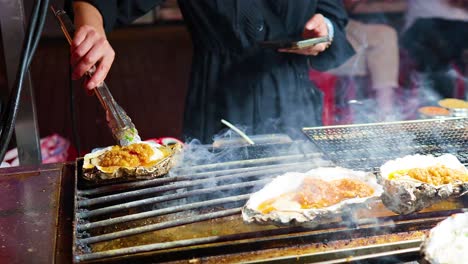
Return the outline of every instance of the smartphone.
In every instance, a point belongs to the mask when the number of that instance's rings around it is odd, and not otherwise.
[[[291,41],[285,40],[281,41],[269,41],[259,42],[260,47],[275,49],[301,49],[310,47],[318,44],[321,43],[329,42],[330,40],[329,36],[323,36],[325,37],[320,37],[307,39],[298,41]]]

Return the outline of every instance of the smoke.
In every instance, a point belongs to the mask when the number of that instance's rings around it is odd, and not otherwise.
[[[245,140],[231,130],[226,129],[214,136],[214,145],[206,145],[197,140],[192,140],[185,143],[184,149],[177,166],[171,170],[170,175],[174,177],[183,177],[188,180],[177,181],[173,184],[187,184],[179,188],[161,195],[171,195],[187,193],[198,193],[194,195],[190,195],[184,198],[168,201],[154,205],[153,209],[163,208],[228,197],[250,194],[260,189],[268,182],[275,177],[291,171],[304,172],[319,166],[332,166],[331,162],[325,160],[311,141],[294,141],[285,134],[249,135],[256,145],[246,144]],[[244,206],[246,199],[228,204],[220,204],[217,206],[225,209]],[[199,213],[197,209],[174,215],[179,216],[186,214],[195,215]],[[242,131],[248,131],[246,127],[238,126]],[[198,210],[209,210],[209,208],[201,208]],[[204,193],[203,190],[210,190]]]

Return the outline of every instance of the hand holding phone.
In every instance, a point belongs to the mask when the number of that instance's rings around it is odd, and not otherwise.
[[[261,47],[265,48],[269,48],[279,50],[297,50],[309,48],[321,43],[326,43],[331,41],[331,40],[328,35],[323,37],[321,37],[306,39],[298,41],[267,41],[261,42],[259,43]]]

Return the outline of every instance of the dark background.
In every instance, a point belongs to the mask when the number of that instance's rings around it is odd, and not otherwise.
[[[117,54],[114,64],[106,80],[116,100],[126,111],[133,120],[143,139],[167,136],[181,138],[184,99],[190,71],[192,49],[189,35],[180,17],[175,0],[169,0],[161,7],[149,13],[130,27],[116,30],[109,35],[109,39]],[[53,16],[49,12],[43,37],[35,55],[31,68],[31,72],[41,138],[56,133],[72,141],[71,117],[69,99],[70,93],[68,52],[69,48]],[[115,144],[105,122],[105,115],[95,96],[89,96],[77,84],[75,89],[78,118],[78,131],[82,152],[87,152],[96,147]],[[402,10],[405,1],[395,1],[390,4],[382,0],[387,7],[384,13],[378,11],[383,7],[377,6],[375,11],[369,4],[370,12],[358,11],[357,16],[364,20],[390,24],[396,27],[401,26]],[[3,52],[0,41],[0,96],[3,102],[7,96],[7,88]],[[33,1],[26,0],[26,17],[29,17]],[[62,0],[51,0],[52,4],[59,8],[63,6]]]
[[[134,25],[128,28],[114,31],[109,35],[109,39],[117,54],[114,64],[106,80],[116,101],[124,108],[133,120],[143,139],[166,136],[180,137],[185,93],[191,64],[191,42],[187,31],[181,22],[156,22],[149,25]],[[71,118],[69,99],[70,94],[69,75],[69,47],[54,18],[49,13],[44,34],[30,68],[35,95],[40,135],[44,137],[56,133],[70,140],[72,139]],[[82,151],[86,152],[96,147],[115,144],[105,122],[105,115],[96,97],[88,95],[80,86],[76,85],[76,101],[78,117],[78,130]],[[0,86],[2,101],[5,102],[7,94],[7,87],[3,48],[0,40]],[[32,1],[26,1],[26,16],[29,17]],[[62,7],[61,1],[52,1],[58,7]]]

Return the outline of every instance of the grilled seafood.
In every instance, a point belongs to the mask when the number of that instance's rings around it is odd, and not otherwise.
[[[280,225],[298,224],[317,225],[323,220],[329,219],[347,213],[353,207],[366,207],[370,201],[378,199],[383,191],[381,186],[377,182],[373,174],[336,167],[337,168],[318,168],[305,173],[287,173],[276,178],[262,189],[252,195],[242,211],[243,218],[245,222],[270,223]]]
[[[311,178],[305,178],[297,191],[290,192],[277,197],[265,201],[259,205],[258,210],[264,214],[279,210],[287,210],[290,208],[281,208],[285,201],[297,204],[292,207],[303,209],[322,208],[334,205],[346,199],[367,197],[373,194],[374,190],[364,182],[354,179],[341,179],[328,182],[323,180]]]
[[[436,227],[432,228],[428,236],[424,240],[421,249],[422,254],[427,261],[434,264],[439,263],[456,264],[468,260],[468,213],[459,213],[451,216],[439,223]]]
[[[381,166],[380,171],[380,180],[384,187],[384,193],[382,196],[383,203],[392,211],[399,214],[407,214],[419,211],[433,204],[451,197],[457,197],[465,194],[468,190],[468,170],[460,163],[456,157],[450,154],[446,154],[439,157],[435,157],[431,155],[412,155],[390,161]]]
[[[99,181],[115,179],[127,180],[138,179],[145,179],[160,176],[167,173],[171,167],[175,164],[174,154],[180,151],[182,145],[178,144],[170,146],[161,145],[151,142],[140,142],[123,147],[117,146],[108,147],[85,155],[83,163],[83,175],[86,180],[95,181]]]

